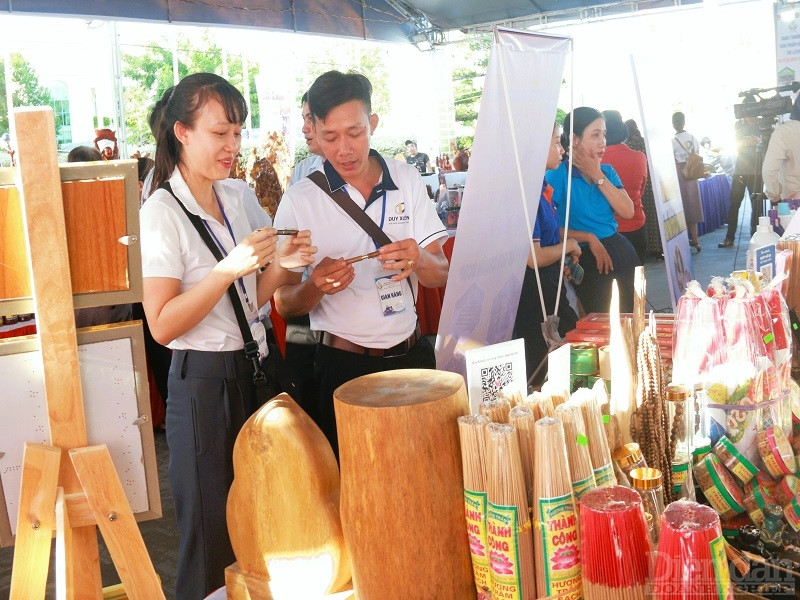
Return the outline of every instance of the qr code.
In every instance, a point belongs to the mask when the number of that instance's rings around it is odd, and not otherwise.
[[[512,362],[481,368],[481,383],[482,401],[496,400],[505,387],[512,383],[513,378],[512,367]]]

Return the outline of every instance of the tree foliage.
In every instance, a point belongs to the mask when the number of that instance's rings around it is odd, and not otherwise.
[[[486,72],[492,40],[490,35],[473,38],[468,42],[467,49],[460,54],[461,66],[453,68],[454,105],[456,121],[473,129],[477,120],[483,86],[483,78]]]
[[[148,125],[149,113],[156,101],[174,84],[173,65],[173,47],[165,37],[161,42],[151,42],[142,54],[123,54],[123,75],[125,79],[124,96],[128,140],[131,145],[140,147],[155,143]],[[191,73],[208,72],[223,76],[224,51],[212,41],[207,30],[203,35],[200,47],[196,47],[185,36],[177,35],[178,80]],[[250,81],[250,96],[247,100],[253,128],[258,128],[260,120],[257,93],[255,81],[258,74],[258,64],[248,62],[248,73]],[[229,55],[227,59],[228,72],[227,79],[244,94],[243,56]]]
[[[11,53],[11,72],[13,81],[12,98],[15,107],[26,106],[53,106],[53,100],[49,90],[40,84],[38,76],[35,70],[27,60],[19,53]],[[4,59],[0,59],[0,132],[8,132],[9,128]]]

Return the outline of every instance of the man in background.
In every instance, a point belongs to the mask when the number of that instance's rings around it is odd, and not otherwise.
[[[302,132],[306,141],[310,155],[299,162],[295,166],[290,177],[289,186],[294,184],[321,167],[325,159],[315,136],[310,111],[308,105],[308,94],[307,92],[302,95],[302,111],[303,125]]]
[[[418,152],[417,149],[416,142],[412,140],[406,140],[405,144],[408,155],[406,159],[407,164],[414,166],[420,173],[426,173],[431,171],[431,167],[430,160],[427,154]]]

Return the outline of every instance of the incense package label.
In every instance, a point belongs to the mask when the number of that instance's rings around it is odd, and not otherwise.
[[[519,561],[518,528],[517,506],[500,506],[489,503],[487,514],[487,529],[491,576],[492,599],[515,600],[522,600],[521,575]]]
[[[467,525],[468,538],[475,582],[479,591],[485,592],[490,590],[491,582],[486,521],[487,499],[486,493],[475,492],[464,490],[465,514]]]
[[[602,487],[617,485],[616,477],[614,472],[613,463],[609,463],[594,470],[594,477],[597,487]]]
[[[595,488],[596,486],[594,478],[594,475],[590,475],[590,476],[582,480],[572,483],[572,487],[574,496],[576,502],[587,492]]]
[[[673,493],[678,494],[686,481],[687,475],[688,475],[689,463],[683,463],[681,464],[672,464],[673,488]]]
[[[540,498],[539,503],[539,526],[543,543],[544,565],[546,592],[548,596],[558,595],[560,600],[578,600],[582,595],[579,549],[580,543],[578,529],[578,521],[572,494],[568,494],[554,498]]]
[[[716,581],[718,596],[720,600],[728,600],[731,596],[731,580],[725,548],[725,543],[723,538],[720,536],[710,542],[711,559]]]

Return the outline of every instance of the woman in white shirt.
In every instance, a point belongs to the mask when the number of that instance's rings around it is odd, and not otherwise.
[[[698,181],[687,179],[682,175],[682,169],[688,159],[689,153],[699,153],[700,146],[695,136],[685,131],[685,115],[681,112],[675,112],[672,117],[672,123],[676,133],[672,141],[674,155],[681,196],[689,235],[690,245],[699,253],[701,248],[698,238],[698,230],[697,223],[704,221],[704,216]]]
[[[308,230],[286,239],[278,248],[275,228],[251,229],[240,197],[222,185],[240,148],[241,130],[248,111],[243,95],[223,78],[208,73],[188,75],[155,110],[156,153],[153,192],[140,211],[143,266],[143,304],[153,338],[173,350],[169,376],[166,425],[170,454],[169,475],[180,536],[176,590],[177,599],[200,600],[224,584],[224,569],[235,560],[227,532],[225,510],[227,494],[233,477],[232,450],[238,430],[264,399],[257,397],[253,363],[245,356],[243,336],[226,290],[234,284],[254,339],[258,342],[262,356],[266,354],[266,336],[257,311],[286,280],[287,269],[309,265],[316,250],[311,244]],[[200,219],[224,258],[218,262],[179,204]]]

